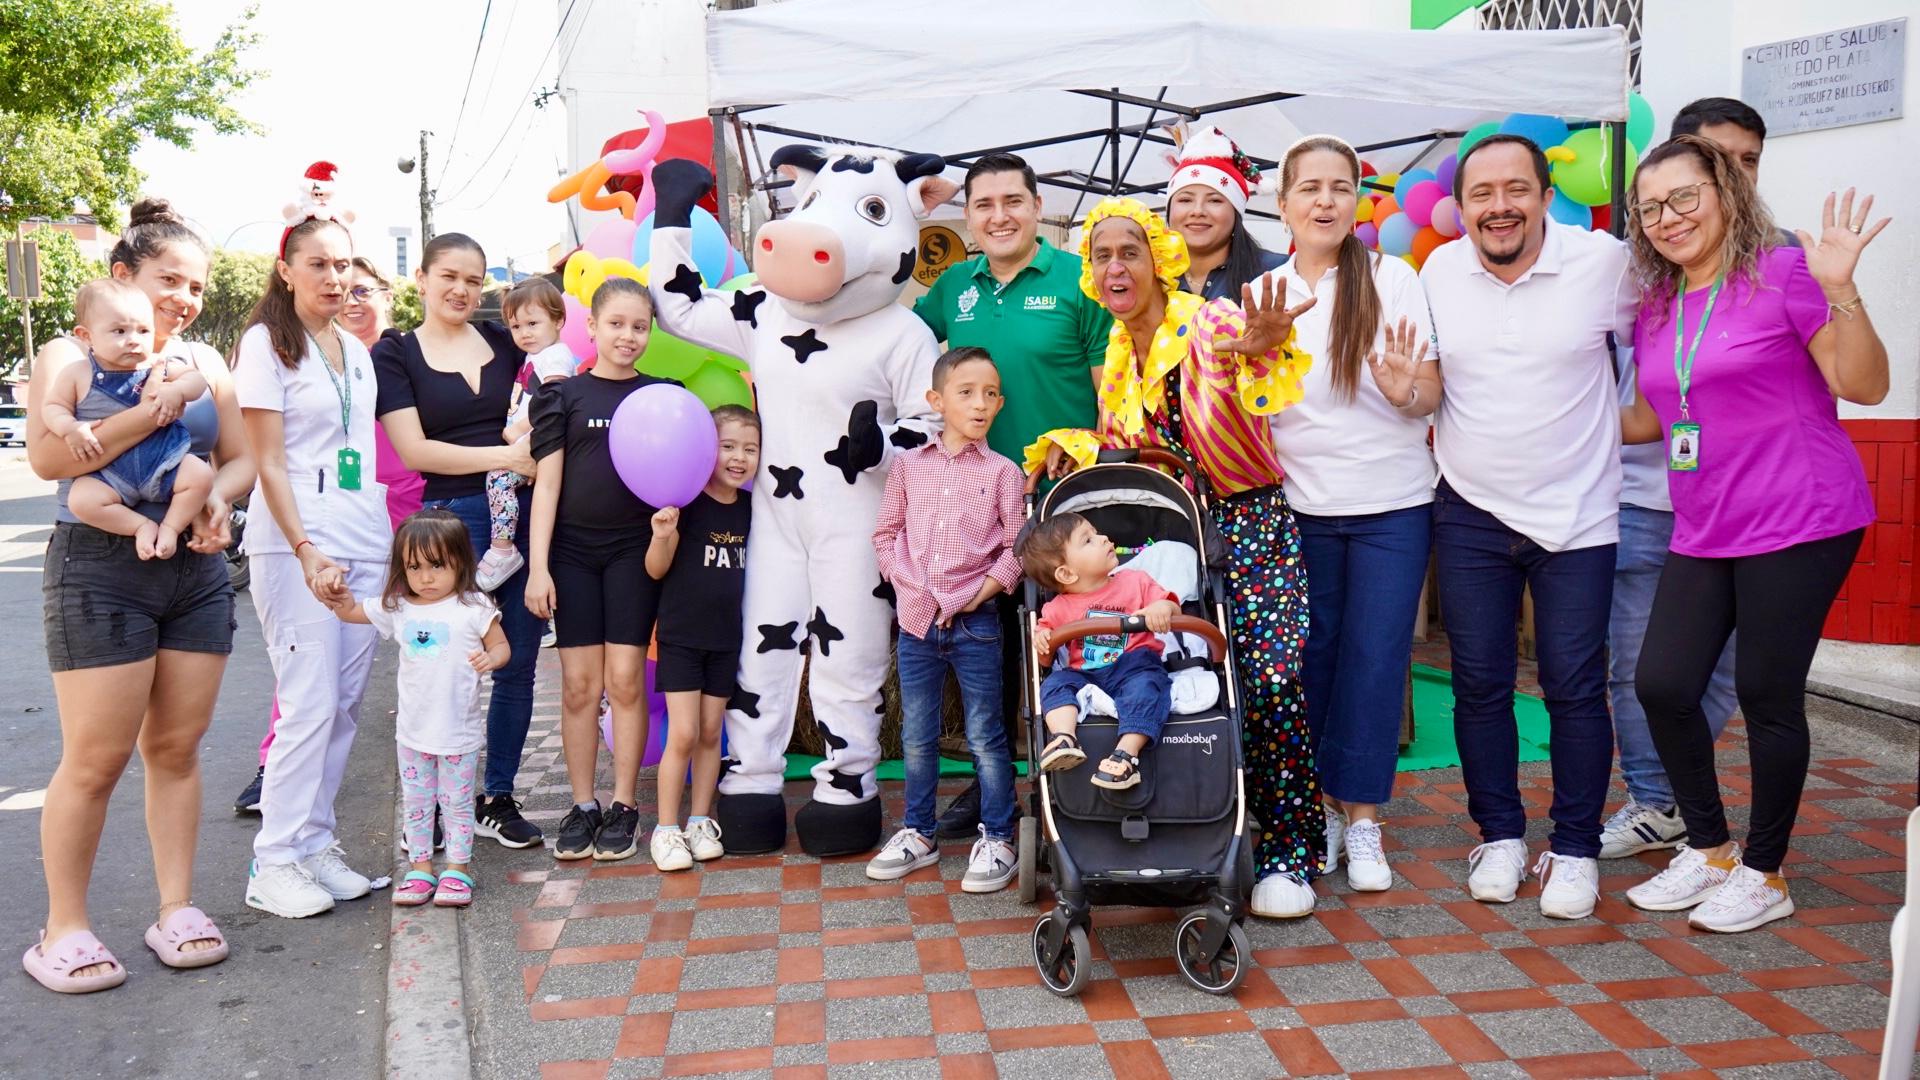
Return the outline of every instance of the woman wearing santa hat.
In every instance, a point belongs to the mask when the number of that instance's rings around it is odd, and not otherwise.
[[[287,208],[278,259],[236,349],[234,371],[238,398],[259,471],[245,543],[252,568],[253,592],[274,672],[280,713],[265,768],[261,816],[245,897],[248,906],[287,918],[307,917],[369,893],[369,880],[346,865],[335,833],[334,799],[345,772],[377,640],[371,628],[343,623],[330,608],[343,597],[379,594],[392,540],[383,487],[373,476],[375,376],[367,347],[337,326],[352,273],[348,217],[330,206],[333,167],[321,162],[309,170],[298,201]]]
[[[1244,217],[1251,194],[1272,194],[1274,184],[1218,127],[1206,126],[1190,132],[1175,155],[1168,155],[1175,169],[1168,182],[1167,221],[1186,241],[1190,264],[1183,278],[1183,289],[1207,300],[1240,298],[1242,287],[1286,263],[1286,255],[1264,250],[1245,227]]]

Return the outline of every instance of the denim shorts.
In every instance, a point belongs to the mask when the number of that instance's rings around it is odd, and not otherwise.
[[[225,561],[220,555],[194,553],[182,542],[171,560],[140,560],[135,553],[133,538],[111,534],[80,523],[56,523],[46,554],[43,575],[44,619],[48,664],[53,672],[127,664],[153,658],[160,649],[230,655],[236,626],[234,593]]]

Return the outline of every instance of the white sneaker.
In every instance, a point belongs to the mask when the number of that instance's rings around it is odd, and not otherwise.
[[[316,885],[323,889],[335,900],[351,900],[366,896],[371,890],[371,882],[367,877],[353,870],[345,863],[341,846],[337,841],[324,850],[301,861],[298,865]]]
[[[980,837],[973,846],[970,854],[969,865],[962,882],[962,890],[969,893],[987,893],[1001,890],[1014,879],[1017,873],[1017,858],[1012,844],[1005,840],[986,836],[985,825],[979,827]]]
[[[669,829],[657,826],[652,832],[649,844],[650,854],[658,870],[665,872],[685,870],[691,868],[695,861],[685,832],[678,828]]]
[[[1383,851],[1381,829],[1377,821],[1364,819],[1347,824],[1343,833],[1347,857],[1347,878],[1350,888],[1360,892],[1377,892],[1389,889],[1392,883],[1392,874]]]
[[[716,821],[710,817],[704,817],[690,822],[683,832],[693,858],[697,861],[708,861],[722,857],[725,852],[721,839],[722,831]]]
[[[1676,847],[1686,835],[1685,825],[1675,808],[1664,810],[1629,800],[1604,824],[1601,839],[1600,859],[1622,858],[1642,851]]]
[[[1326,832],[1326,851],[1324,873],[1331,873],[1339,866],[1345,844],[1345,832],[1347,828],[1348,820],[1344,814],[1329,804],[1323,804]]]
[[[1540,901],[1541,914],[1550,918],[1571,919],[1585,918],[1592,914],[1598,898],[1598,862],[1596,858],[1559,855],[1550,851],[1543,851],[1532,871],[1542,882]]]
[[[1739,852],[1736,844],[1729,861],[1733,865],[1725,867],[1713,865],[1704,854],[1682,843],[1667,867],[1654,877],[1629,889],[1626,895],[1630,903],[1639,908],[1652,911],[1676,911],[1693,907],[1701,903],[1729,879],[1733,867],[1738,865]]]
[[[491,592],[499,587],[525,565],[525,561],[516,548],[498,548],[490,545],[485,554],[478,562],[475,572],[475,584],[483,592]]]
[[[1526,864],[1527,852],[1525,841],[1520,839],[1506,839],[1481,844],[1470,853],[1468,887],[1473,898],[1482,902],[1509,903],[1514,899],[1520,884],[1527,876]]]
[[[272,863],[262,866],[255,859],[250,868],[245,897],[248,906],[285,918],[304,918],[330,910],[335,904],[334,898],[295,863]]]
[[[1765,874],[1743,864],[1734,868],[1725,882],[1694,909],[1689,918],[1690,925],[1705,930],[1726,933],[1745,931],[1794,914],[1795,906],[1790,896],[1781,888],[1771,883]]]
[[[1250,906],[1253,914],[1269,918],[1296,918],[1309,914],[1314,910],[1316,898],[1310,885],[1295,874],[1274,873],[1260,879],[1253,889]]]
[[[939,858],[937,846],[914,829],[902,828],[893,835],[866,867],[866,875],[873,880],[895,880],[921,868],[936,864]]]

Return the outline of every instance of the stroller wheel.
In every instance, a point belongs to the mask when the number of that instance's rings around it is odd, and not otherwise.
[[[1175,954],[1180,973],[1193,987],[1212,994],[1228,994],[1242,982],[1252,961],[1252,950],[1244,929],[1237,923],[1228,923],[1226,938],[1215,953],[1209,956],[1203,954],[1203,942],[1210,920],[1224,920],[1226,916],[1216,911],[1201,908],[1186,915],[1176,926]]]
[[[1080,993],[1087,982],[1091,965],[1089,937],[1085,927],[1078,925],[1071,926],[1058,954],[1050,964],[1045,960],[1047,931],[1053,916],[1049,914],[1041,917],[1036,923],[1033,934],[1033,946],[1035,962],[1043,983],[1050,992],[1063,997],[1071,997]]]
[[[1037,893],[1038,823],[1034,817],[1027,815],[1019,819],[1017,829],[1018,873],[1018,895],[1022,903],[1033,903]]]

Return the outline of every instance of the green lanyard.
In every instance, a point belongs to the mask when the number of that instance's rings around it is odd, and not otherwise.
[[[308,337],[322,357],[322,367],[327,373],[341,403],[344,438],[350,443],[351,439],[350,415],[351,411],[351,386],[350,369],[342,374],[336,374],[327,360],[324,350],[313,335],[309,333]],[[341,341],[343,368],[349,367]],[[340,340],[336,330],[336,341]]]
[[[1687,289],[1686,277],[1683,272],[1676,292],[1674,321],[1675,333],[1674,363],[1678,389],[1680,416],[1683,421],[1689,419],[1688,397],[1694,360],[1725,280],[1724,273],[1717,278],[1709,293],[1692,339],[1683,356],[1681,338],[1684,327],[1683,318],[1684,299]]]

